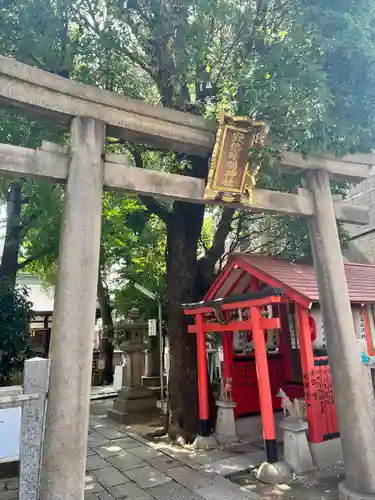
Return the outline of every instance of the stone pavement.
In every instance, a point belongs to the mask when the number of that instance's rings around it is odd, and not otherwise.
[[[261,499],[260,496],[226,479],[227,475],[257,466],[264,460],[264,451],[258,447],[248,444],[243,444],[224,450],[213,450],[209,452],[194,452],[166,444],[150,442],[135,434],[126,431],[126,428],[109,423],[107,419],[97,416],[91,416],[88,439],[87,468],[85,491],[85,500],[116,500],[120,499],[143,500],[237,500]],[[13,479],[0,481],[0,500],[17,500],[17,481]]]

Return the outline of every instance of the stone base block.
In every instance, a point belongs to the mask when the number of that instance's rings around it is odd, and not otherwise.
[[[149,421],[151,417],[156,417],[161,413],[157,410],[142,412],[132,412],[130,413],[118,411],[114,409],[110,409],[107,413],[108,418],[113,420],[121,424],[131,424],[136,422],[140,422]]]
[[[142,386],[145,387],[160,387],[160,376],[142,376]],[[164,388],[166,385],[166,378],[164,375]]]
[[[134,400],[146,398],[152,398],[156,397],[151,389],[147,387],[137,386],[124,386],[118,393],[118,398],[124,400]]]
[[[131,399],[125,400],[118,398],[114,400],[113,405],[114,410],[126,413],[131,412],[139,412],[147,410],[152,410],[157,408],[157,397],[150,397],[152,398],[135,399]]]
[[[345,482],[341,482],[339,486],[339,500],[375,500],[375,493],[373,494],[363,494],[354,492],[350,490],[347,486]]]
[[[284,430],[284,461],[292,471],[298,474],[304,473],[314,469],[314,465],[311,452],[308,444],[306,432],[308,429],[307,423],[302,420],[291,421],[284,420],[280,423],[280,427]]]
[[[292,475],[291,471],[287,465],[283,461],[279,461],[279,462],[271,464],[272,463],[265,462],[260,466],[258,470],[256,475],[257,479],[265,483],[274,485],[279,484],[288,484],[292,479]]]
[[[216,405],[218,409],[216,424],[215,428],[216,432],[216,437],[217,441],[221,444],[229,444],[234,443],[239,441],[236,430],[236,425],[234,417],[234,410],[236,403],[229,401],[225,401],[217,400]]]
[[[320,443],[314,443],[310,442],[309,445],[311,452],[314,464],[318,470],[325,470],[331,467],[339,462],[343,462],[343,455],[341,442],[341,438],[337,438],[331,440]]]

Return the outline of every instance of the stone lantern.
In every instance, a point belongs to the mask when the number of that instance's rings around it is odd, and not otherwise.
[[[144,340],[144,335],[147,330],[147,324],[139,320],[139,310],[134,308],[129,311],[128,319],[120,322],[114,327],[117,332],[120,339],[119,344],[119,348],[124,352],[123,379],[123,388],[118,392],[118,396],[113,403],[113,408],[108,411],[108,416],[113,419],[121,423],[126,423],[134,421],[135,417],[140,418],[142,413],[147,415],[151,412],[157,412],[157,398],[154,392],[148,388],[142,386],[142,360],[144,351],[147,349],[148,345]]]

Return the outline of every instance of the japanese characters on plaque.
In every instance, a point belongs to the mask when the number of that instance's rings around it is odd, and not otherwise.
[[[314,402],[318,402],[323,405],[329,405],[334,404],[333,392],[329,365],[316,366],[310,373],[305,373],[303,377],[304,381],[304,386],[307,404],[313,404]]]
[[[258,165],[252,163],[249,157],[249,149],[262,146],[264,137],[267,135],[268,127],[263,123],[256,123],[247,118],[239,117],[231,117],[222,115],[220,121],[214,149],[212,155],[208,180],[204,197],[206,199],[219,199],[229,202],[234,201],[251,202],[251,193],[257,179]],[[247,199],[242,196],[247,194]]]

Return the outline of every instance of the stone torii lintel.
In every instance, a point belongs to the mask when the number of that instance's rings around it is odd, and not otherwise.
[[[254,212],[266,212],[307,217],[311,217],[314,213],[312,196],[307,189],[299,189],[297,194],[293,194],[261,189],[253,189],[251,203],[225,202],[204,199],[205,180],[170,173],[132,167],[126,155],[109,154],[104,156],[104,186],[109,189],[119,190],[137,194],[150,195],[162,198],[172,199],[201,204],[213,204],[248,210]],[[16,176],[63,183],[67,182],[70,158],[67,148],[44,140],[40,149],[36,150],[5,144],[0,144],[0,173],[4,175]],[[334,204],[336,218],[343,222],[359,225],[365,225],[369,223],[368,207],[348,203],[335,199]]]

